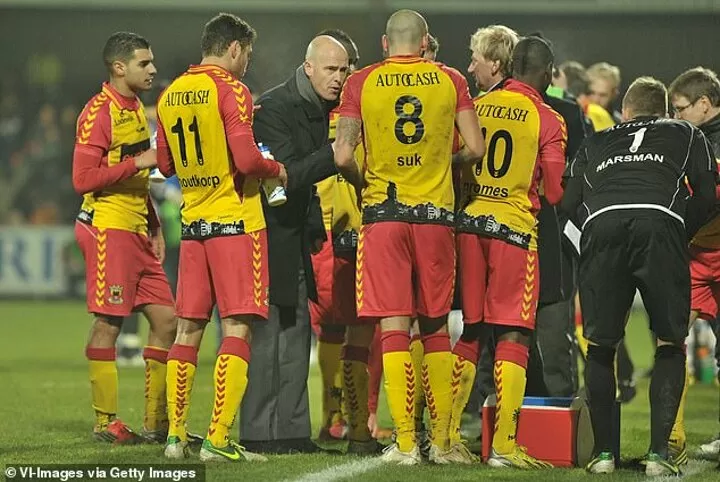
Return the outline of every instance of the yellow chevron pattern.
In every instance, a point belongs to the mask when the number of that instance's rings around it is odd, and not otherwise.
[[[88,143],[96,120],[97,114],[102,106],[103,106],[109,97],[103,92],[94,97],[92,102],[87,107],[86,115],[81,123],[79,120],[77,142],[81,144],[86,144]]]
[[[253,289],[254,301],[257,307],[260,307],[267,304],[267,300],[264,299],[264,294],[268,290],[264,289],[262,277],[262,246],[260,240],[260,232],[254,232],[249,234],[252,240],[252,259]]]
[[[98,229],[98,233],[96,237],[97,242],[96,247],[97,254],[96,267],[96,304],[99,308],[105,305],[105,298],[104,296],[106,284],[106,273],[107,241],[107,233],[105,229]]]

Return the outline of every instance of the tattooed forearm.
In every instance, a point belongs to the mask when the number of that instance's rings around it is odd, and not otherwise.
[[[344,117],[340,117],[338,121],[336,135],[337,142],[340,144],[348,144],[354,150],[360,141],[361,128],[362,124],[360,119]]]
[[[339,171],[346,180],[358,188],[362,185],[362,176],[354,157],[354,152],[361,139],[361,130],[362,124],[359,119],[341,117],[338,121],[336,135],[336,140],[334,144],[335,159],[335,163]]]

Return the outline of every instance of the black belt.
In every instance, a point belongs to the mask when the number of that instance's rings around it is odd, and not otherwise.
[[[223,236],[229,236],[245,234],[244,223],[245,222],[241,221],[230,223],[208,222],[202,219],[186,224],[182,224],[181,239],[186,240],[200,240]]]
[[[519,232],[514,230],[507,225],[497,222],[492,215],[471,216],[464,212],[460,212],[457,217],[457,231],[477,234],[502,240],[527,250],[528,249],[532,238],[532,234]]]

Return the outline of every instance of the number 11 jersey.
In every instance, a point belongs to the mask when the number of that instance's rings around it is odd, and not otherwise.
[[[237,135],[252,135],[253,101],[249,89],[226,70],[214,65],[196,65],[174,80],[162,94],[157,104],[159,136],[169,147],[183,197],[183,206],[181,212],[184,239],[191,236],[185,232],[192,232],[194,237],[204,237],[206,231],[219,235],[251,233],[266,227],[261,204],[259,179],[252,176],[245,176],[237,170],[233,161],[227,139]]]
[[[556,174],[564,171],[567,134],[565,123],[561,116],[545,103],[536,90],[528,85],[513,79],[505,80],[503,86],[475,99],[475,109],[481,123],[486,145],[486,153],[483,159],[477,163],[465,167],[463,171],[460,210],[457,221],[458,231],[474,233],[502,240],[525,249],[537,249],[537,214],[540,208],[539,187],[544,172],[552,169]],[[548,186],[548,189],[561,190],[560,186]]]
[[[413,56],[395,56],[365,68],[351,75],[344,86],[339,116],[361,119],[363,124],[363,146],[366,153],[364,175],[367,185],[362,194],[363,224],[384,221],[439,224],[452,226],[454,222],[454,196],[452,183],[451,162],[455,113],[473,108],[465,78],[455,70],[439,63],[429,61]]]

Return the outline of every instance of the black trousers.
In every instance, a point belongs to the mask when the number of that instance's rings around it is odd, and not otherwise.
[[[308,393],[308,382],[311,332],[305,276],[301,269],[298,296],[297,308],[282,308],[271,305],[269,319],[254,324],[251,346],[251,359],[248,371],[248,386],[240,410],[240,439],[244,441],[265,441],[310,438],[311,432]]]

